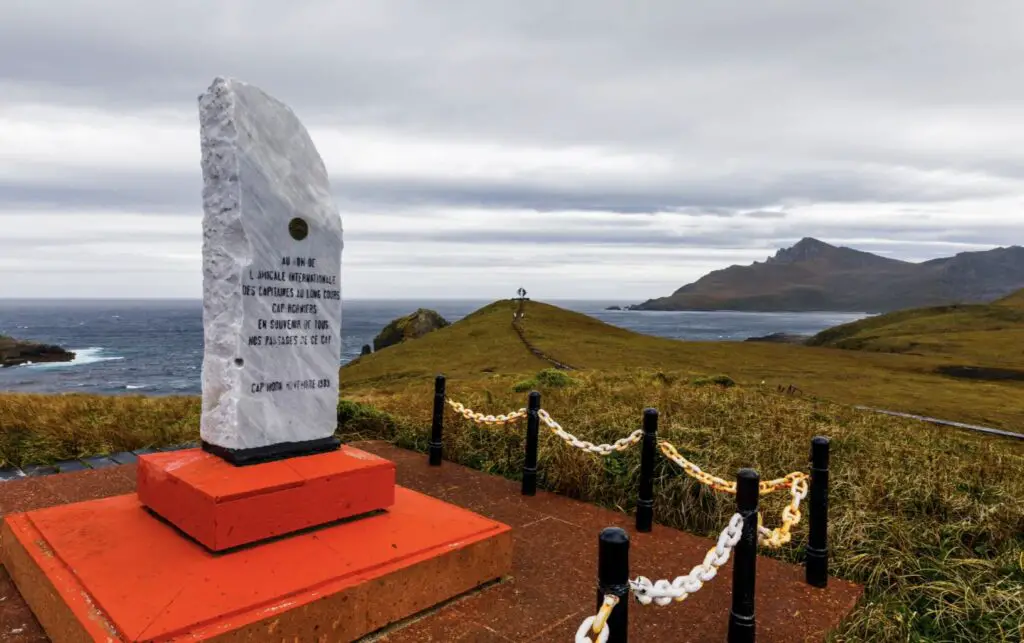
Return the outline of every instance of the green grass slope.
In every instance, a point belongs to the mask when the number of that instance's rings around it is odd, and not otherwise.
[[[1024,310],[1024,289],[1021,289],[993,303],[1003,306]]]
[[[524,331],[529,341],[547,355],[584,370],[614,373],[649,370],[687,379],[722,373],[746,385],[796,386],[802,393],[846,404],[859,404],[1015,430],[1024,426],[1024,383],[957,380],[937,373],[936,368],[949,363],[943,356],[846,351],[829,348],[750,342],[687,342],[649,336],[612,326],[591,317],[532,300],[525,307]],[[342,388],[359,393],[371,388],[377,392],[397,391],[441,371],[453,379],[468,382],[485,382],[501,375],[533,373],[549,365],[526,351],[510,326],[515,302],[504,300],[488,306],[445,329],[434,332],[421,339],[365,357],[341,370]],[[937,386],[946,393],[936,396]]]
[[[451,325],[434,331],[418,339],[399,344],[369,355],[362,356],[342,368],[340,378],[342,388],[348,390],[371,387],[377,388],[392,386],[425,377],[432,377],[442,370],[450,379],[486,377],[494,373],[526,373],[543,369],[547,363],[528,352],[511,326],[513,306],[510,301],[499,301],[482,308]]]
[[[947,363],[996,368],[1024,369],[1024,289],[990,304],[944,306],[904,310],[868,318],[828,329],[809,339],[807,345],[862,351],[897,353],[928,356]]]

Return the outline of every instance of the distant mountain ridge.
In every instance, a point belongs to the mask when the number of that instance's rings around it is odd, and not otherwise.
[[[900,309],[961,303],[987,303],[1024,287],[1024,247],[1014,246],[983,251],[965,252],[949,257],[914,263],[885,257],[847,247],[838,247],[807,236],[791,247],[781,249],[765,261],[745,266],[735,265],[711,272],[694,282],[683,286],[667,297],[652,299],[629,308],[633,310],[731,310],[769,312],[802,311],[887,312]]]

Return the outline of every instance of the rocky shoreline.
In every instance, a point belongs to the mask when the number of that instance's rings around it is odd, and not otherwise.
[[[812,336],[808,335],[803,335],[780,332],[775,332],[764,336],[750,337],[744,340],[746,342],[765,342],[774,343],[797,344],[805,344],[807,340]]]
[[[58,346],[16,339],[11,337],[0,335],[0,369],[34,363],[65,362],[75,359],[75,353]]]

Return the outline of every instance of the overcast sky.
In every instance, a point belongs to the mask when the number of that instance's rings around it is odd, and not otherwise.
[[[250,82],[290,105],[306,124],[328,168],[345,228],[344,297],[493,298],[512,295],[520,284],[538,298],[608,298],[629,302],[667,294],[711,269],[762,259],[806,236],[913,261],[1022,242],[1024,225],[1024,2],[1017,0],[770,1],[590,0],[552,2],[421,0],[217,0],[3,0],[0,4],[0,297],[201,296],[201,171],[196,98],[218,74]]]

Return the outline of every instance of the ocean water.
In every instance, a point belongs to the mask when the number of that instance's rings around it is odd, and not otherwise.
[[[195,300],[0,300],[0,334],[59,345],[77,352],[74,362],[27,365],[0,370],[0,390],[28,392],[81,392],[111,394],[191,395],[199,393],[203,346],[201,301]],[[556,305],[590,315],[608,323],[650,335],[690,340],[735,341],[776,332],[809,334],[865,316],[852,313],[773,313],[605,311],[606,306],[623,302],[605,301],[550,301]],[[463,300],[428,301],[400,300],[348,300],[343,303],[342,364],[352,360],[390,320],[421,307],[432,308],[453,322],[491,302]]]

